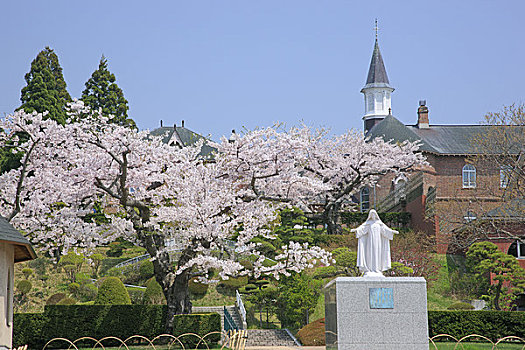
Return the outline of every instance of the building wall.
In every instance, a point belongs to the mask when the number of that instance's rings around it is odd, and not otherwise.
[[[13,245],[4,242],[0,242],[0,349],[10,349],[12,345],[12,329],[13,309],[14,271],[14,249]]]

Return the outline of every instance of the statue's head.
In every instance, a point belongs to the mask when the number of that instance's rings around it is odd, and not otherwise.
[[[375,209],[371,209],[373,210],[370,210],[367,220],[368,221],[375,221],[380,220],[379,216]]]

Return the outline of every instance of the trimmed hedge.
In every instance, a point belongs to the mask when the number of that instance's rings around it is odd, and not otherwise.
[[[429,333],[431,337],[440,334],[449,334],[457,338],[472,334],[478,334],[489,338],[494,341],[506,336],[511,336],[525,337],[525,312],[491,311],[428,311],[429,327]]]
[[[28,344],[30,349],[41,349],[51,339],[61,337],[74,340],[84,336],[89,336],[98,339],[109,336],[114,336],[124,340],[133,335],[142,335],[150,339],[165,332],[164,327],[167,308],[165,305],[54,305],[45,307],[44,313],[32,314],[14,314],[14,327],[13,342],[15,346]],[[203,336],[211,332],[221,330],[220,318],[218,314],[175,315],[173,335],[179,335],[191,332]],[[63,347],[65,343],[55,342],[50,346]],[[211,342],[218,342],[221,336],[216,337],[209,337]],[[194,341],[187,337],[188,344]]]
[[[325,318],[321,318],[306,325],[298,331],[296,336],[303,346],[324,346],[326,341],[325,340]]]

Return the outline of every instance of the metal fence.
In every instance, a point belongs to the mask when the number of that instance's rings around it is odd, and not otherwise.
[[[239,313],[241,317],[241,321],[245,326],[247,323],[247,319],[246,310],[242,300],[242,298],[238,290],[236,290],[236,305],[239,311]]]
[[[150,340],[146,337],[139,335],[133,335],[123,340],[117,337],[105,337],[98,340],[92,337],[82,337],[72,341],[65,338],[55,338],[46,343],[42,350],[54,348],[58,346],[62,349],[72,349],[76,350],[89,348],[105,350],[109,342],[113,348],[116,342],[118,348],[124,350],[128,350],[136,348],[137,344],[141,344],[140,349],[162,350],[177,349],[187,350],[192,349],[205,349],[210,350],[209,337],[216,334],[220,334],[222,341],[221,349],[244,350],[246,342],[247,334],[246,330],[242,331],[218,332],[211,332],[203,336],[193,333],[186,333],[179,336],[175,336],[168,334],[164,334],[157,336]],[[188,346],[189,339],[193,338],[191,343],[197,344],[193,346]]]

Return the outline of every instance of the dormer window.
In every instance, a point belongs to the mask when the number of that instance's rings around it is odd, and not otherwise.
[[[463,188],[475,188],[476,186],[476,169],[473,165],[469,164],[468,164],[464,166],[462,170]]]

